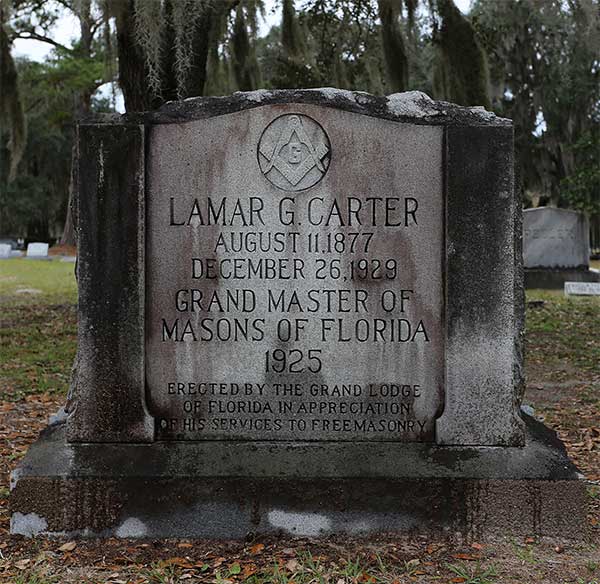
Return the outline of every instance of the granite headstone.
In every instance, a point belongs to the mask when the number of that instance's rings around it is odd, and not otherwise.
[[[54,422],[13,475],[11,530],[16,534],[67,533],[76,535],[242,537],[251,532],[308,535],[418,530],[497,531],[573,534],[580,531],[584,488],[557,437],[532,418],[521,415],[523,298],[520,245],[521,211],[513,189],[513,132],[511,123],[482,110],[434,102],[419,92],[380,97],[345,91],[324,89],[249,93],[171,103],[156,112],[91,118],[78,126],[77,203],[79,310],[78,352],[65,415]]]
[[[589,226],[584,214],[571,210],[545,207],[524,210],[524,240],[523,247],[525,268],[587,268],[589,264]]]
[[[590,247],[589,242],[589,224],[585,215],[577,211],[547,207],[540,207],[525,210],[523,224],[523,250],[526,287],[531,288],[561,288],[566,280],[583,281],[600,281],[600,274],[589,268]]]
[[[11,257],[11,252],[12,248],[10,244],[0,244],[0,259],[6,259]]]

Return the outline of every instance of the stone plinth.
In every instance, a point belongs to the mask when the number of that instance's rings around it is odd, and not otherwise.
[[[243,538],[250,534],[279,534],[314,537],[335,534],[367,535],[385,532],[409,532],[427,534],[461,533],[476,540],[501,535],[557,535],[574,538],[584,537],[586,487],[555,434],[527,416],[526,447],[445,447],[422,443],[320,442],[189,442],[142,444],[67,444],[64,423],[48,428],[12,476],[12,532],[30,536],[40,533],[92,537],[155,537]]]

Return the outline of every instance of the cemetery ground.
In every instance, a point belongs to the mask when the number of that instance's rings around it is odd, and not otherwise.
[[[281,538],[251,538],[243,542],[215,542],[200,540],[82,540],[30,539],[9,536],[8,486],[10,472],[65,398],[76,342],[76,291],[72,264],[58,261],[5,260],[0,266],[0,455],[0,582],[20,584],[121,583],[189,583],[200,582],[261,584],[356,583],[460,582],[475,584],[509,583],[596,584],[600,582],[600,298],[564,298],[561,292],[531,291],[527,294],[526,368],[527,388],[523,403],[533,406],[536,416],[558,432],[573,459],[586,477],[589,492],[588,535],[582,542],[554,539],[499,537],[493,541],[466,541],[451,535],[442,538],[383,536],[363,540],[340,537],[320,540]]]

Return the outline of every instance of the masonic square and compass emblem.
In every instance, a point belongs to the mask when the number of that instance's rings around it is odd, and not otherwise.
[[[258,145],[258,163],[265,177],[275,186],[285,191],[300,191],[313,186],[320,181],[327,171],[330,162],[331,148],[329,138],[321,126],[313,119],[308,116],[299,114],[285,114],[272,121],[263,132]]]

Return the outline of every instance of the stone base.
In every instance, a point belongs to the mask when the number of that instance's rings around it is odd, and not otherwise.
[[[11,487],[11,533],[31,536],[40,534],[77,536],[243,538],[249,534],[282,534],[312,537],[343,533],[357,535],[380,532],[459,533],[478,539],[501,535],[543,535],[580,538],[585,534],[585,485],[555,434],[526,415],[527,438],[525,447],[441,447],[427,444],[373,443],[257,443],[217,442],[133,444],[66,444],[63,422],[47,428],[12,475]]]
[[[524,279],[526,289],[564,289],[564,283],[568,281],[577,282],[600,282],[600,271],[592,269],[524,269]]]

